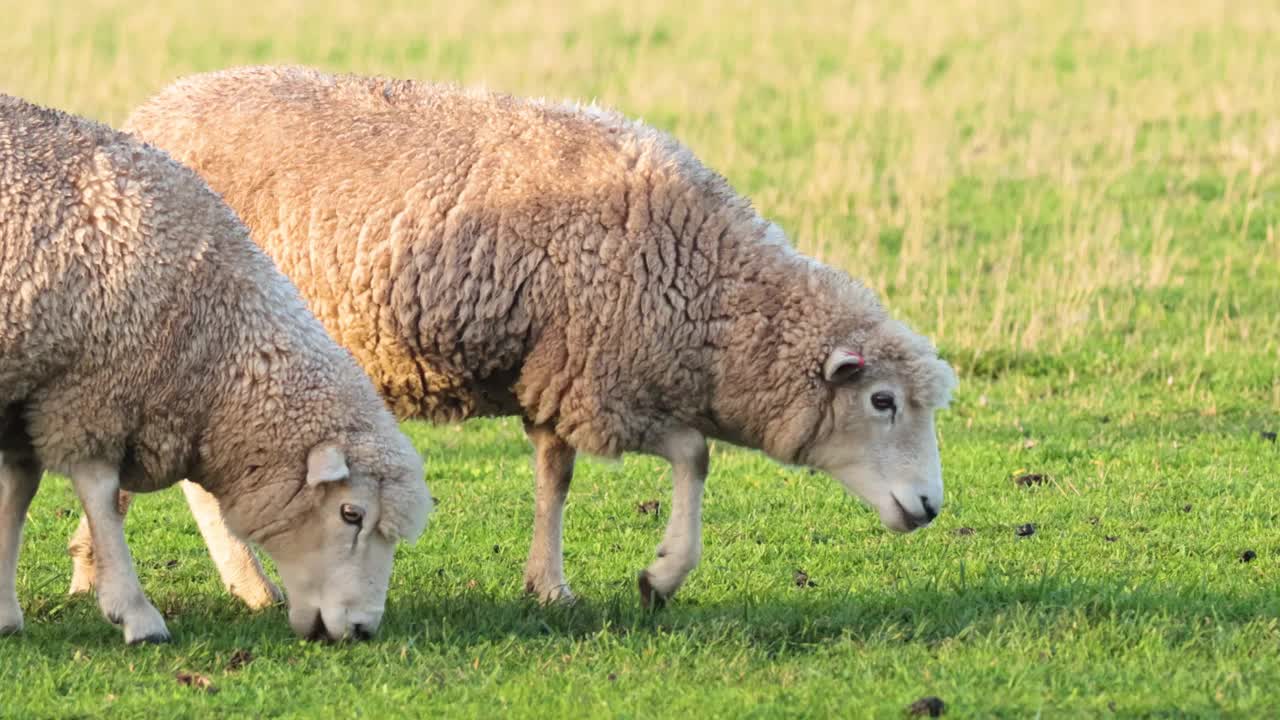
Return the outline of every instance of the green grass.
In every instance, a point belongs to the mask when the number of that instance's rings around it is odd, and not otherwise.
[[[896,537],[830,480],[722,445],[715,448],[707,493],[704,561],[672,605],[658,615],[642,613],[632,584],[661,536],[662,522],[635,505],[669,496],[666,467],[646,458],[580,463],[567,513],[566,569],[582,601],[572,609],[541,609],[523,597],[520,579],[533,511],[529,451],[514,421],[406,427],[428,457],[428,481],[441,505],[421,543],[400,550],[383,630],[372,644],[322,647],[294,640],[279,608],[251,615],[223,592],[177,491],[140,499],[128,527],[142,581],[176,637],[170,646],[126,648],[89,598],[65,598],[70,565],[63,549],[79,513],[66,481],[48,478],[31,512],[18,583],[28,631],[0,641],[0,716],[583,716],[901,716],[918,696],[942,696],[950,716],[1270,716],[1280,680],[1280,447],[1259,434],[1280,429],[1280,84],[1280,10],[1260,3],[1058,2],[796,2],[787,4],[571,2],[541,10],[531,5],[271,0],[211,11],[206,2],[55,1],[6,5],[0,41],[0,89],[116,123],[147,95],[183,73],[249,62],[297,61],[338,69],[470,82],[532,95],[596,98],[678,134],[808,250],[867,279],[898,314],[935,338],[962,375],[956,403],[939,418],[948,501],[935,527]],[[212,694],[178,684],[176,672],[203,673],[219,691]],[[1046,485],[1020,489],[1011,478],[1024,470],[1047,474]],[[250,650],[253,662],[229,670],[235,651]],[[795,570],[804,570],[816,585],[796,587]]]

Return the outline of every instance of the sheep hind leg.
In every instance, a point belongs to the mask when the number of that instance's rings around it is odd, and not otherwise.
[[[280,603],[285,599],[283,593],[267,576],[253,550],[226,527],[217,499],[201,487],[188,481],[183,480],[180,484],[213,561],[227,590],[242,601],[251,609],[256,610]]]
[[[34,461],[11,463],[13,453],[0,453],[0,635],[13,634],[21,631],[24,623],[23,615],[16,594],[16,571],[26,514],[39,484],[41,471]]]
[[[69,474],[82,503],[89,525],[95,569],[98,603],[105,617],[114,624],[122,625],[126,643],[165,642],[170,637],[161,615],[146,597],[138,580],[124,535],[124,514],[120,513],[119,474],[117,469],[98,462],[89,462],[74,466]]]
[[[701,505],[709,461],[705,438],[694,430],[683,430],[668,435],[654,452],[672,464],[673,491],[671,512],[662,541],[657,550],[657,559],[638,575],[638,583],[642,604],[647,608],[661,608],[699,563],[702,551],[701,528]]]
[[[68,593],[72,595],[90,593],[96,585],[96,575],[93,540],[87,515],[82,513],[79,523],[68,544],[68,553],[72,559],[72,575]],[[123,522],[132,504],[133,494],[124,490],[118,490],[117,507]]]
[[[544,603],[570,603],[574,597],[564,576],[563,561],[563,512],[572,476],[576,452],[548,427],[526,423],[525,430],[535,449],[535,512],[533,537],[524,575],[526,591]]]

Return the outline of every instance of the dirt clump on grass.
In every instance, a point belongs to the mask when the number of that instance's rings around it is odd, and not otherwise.
[[[218,692],[218,690],[207,677],[198,673],[181,671],[175,674],[175,678],[178,684],[200,690],[212,694]]]
[[[1014,478],[1015,485],[1019,487],[1030,487],[1044,484],[1047,480],[1047,476],[1041,473],[1025,473]]]
[[[909,715],[917,717],[941,717],[945,712],[945,704],[943,700],[935,696],[926,696],[915,701],[908,706],[907,711]]]
[[[237,649],[231,656],[228,661],[226,667],[226,672],[234,672],[240,670],[255,660],[252,652],[246,649]]]

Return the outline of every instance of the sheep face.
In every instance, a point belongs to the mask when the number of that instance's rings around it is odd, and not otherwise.
[[[413,540],[421,531],[433,504],[423,479],[422,459],[399,433],[402,441],[389,455],[386,443],[323,443],[309,452],[306,482],[318,498],[311,509],[289,529],[262,542],[277,564],[288,599],[290,624],[297,634],[314,639],[366,639],[375,633],[382,618],[397,539]]]
[[[824,368],[827,382],[833,386],[830,431],[813,444],[807,460],[836,478],[849,490],[877,509],[884,526],[898,532],[908,532],[929,525],[943,507],[943,482],[934,419],[936,409],[945,405],[956,379],[949,365],[933,356],[905,363],[868,364],[854,351],[836,349]]]

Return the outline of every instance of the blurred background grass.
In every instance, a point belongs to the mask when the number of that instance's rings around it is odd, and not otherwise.
[[[797,245],[868,280],[896,310],[931,335],[967,370],[997,370],[1046,355],[1089,364],[1102,354],[1128,369],[1199,372],[1213,359],[1240,372],[1280,357],[1280,244],[1279,240],[1280,54],[1273,51],[1280,24],[1280,4],[1231,2],[1005,2],[906,0],[899,2],[625,2],[513,3],[273,1],[236,3],[57,0],[6,3],[0,88],[118,125],[139,101],[182,74],[247,63],[300,62],[337,70],[459,82],[527,95],[598,100],[674,133],[789,231]],[[1272,374],[1248,382],[1274,408],[1280,407],[1280,387]]]

